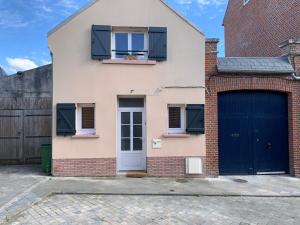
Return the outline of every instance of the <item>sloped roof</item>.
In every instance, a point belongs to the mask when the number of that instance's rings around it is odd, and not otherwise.
[[[49,31],[47,35],[49,36],[66,24],[78,15],[80,14],[89,8],[97,2],[101,0],[91,0],[90,2],[73,14],[57,25]],[[205,34],[195,25],[186,18],[181,14],[173,8],[163,0],[157,0],[159,1],[165,6],[167,7],[174,13],[178,16],[189,25],[197,31],[203,35]]]
[[[288,57],[225,57],[221,58],[218,58],[217,68],[219,72],[228,73],[251,73],[272,74],[285,74],[294,72],[294,68],[289,61]]]
[[[3,68],[0,67],[0,77],[4,76],[8,76],[7,75]]]

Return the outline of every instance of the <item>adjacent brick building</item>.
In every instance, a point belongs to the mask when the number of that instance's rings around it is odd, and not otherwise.
[[[300,0],[250,0],[245,4],[246,0],[229,0],[227,11],[224,20],[225,36],[226,56],[235,57],[235,56],[244,57],[253,57],[280,56],[281,52],[277,45],[289,39],[300,37]]]
[[[274,160],[275,164],[269,164],[270,168],[275,165],[275,172],[281,172],[276,169],[276,159],[272,158],[275,154],[271,153],[278,143],[277,140],[282,140],[286,137],[286,145],[277,152],[286,151],[286,172],[296,176],[300,176],[300,119],[300,107],[299,103],[300,95],[300,82],[296,80],[291,76],[294,70],[299,71],[300,65],[300,43],[298,39],[290,40],[281,45],[281,53],[282,57],[249,58],[245,57],[240,58],[234,57],[217,58],[217,46],[218,40],[211,39],[206,41],[206,110],[205,114],[206,128],[206,165],[207,175],[212,176],[217,176],[220,174],[261,174],[260,171],[266,172],[270,172],[266,165]],[[257,94],[265,98],[264,105],[257,108],[252,112],[243,109],[247,100],[246,96],[252,97]],[[286,111],[285,122],[282,122],[288,129],[277,129],[272,128],[276,121],[281,121],[272,118],[274,112],[282,110],[282,106]],[[276,101],[277,95],[286,98],[287,104],[274,106]],[[227,108],[224,109],[224,104],[219,102],[226,97]],[[277,165],[284,161],[284,157],[278,156]],[[293,62],[294,68],[289,68],[289,62]],[[247,163],[249,152],[252,159]],[[246,150],[249,146],[253,146],[250,151]],[[261,165],[262,159],[265,160],[265,165]],[[262,101],[262,99],[256,98],[255,101]],[[233,168],[232,165],[239,165],[241,166]],[[262,113],[257,112],[264,108]],[[253,118],[257,121],[252,123]],[[221,124],[227,122],[226,126]],[[227,166],[230,170],[225,170]],[[239,96],[234,98],[231,96]]]

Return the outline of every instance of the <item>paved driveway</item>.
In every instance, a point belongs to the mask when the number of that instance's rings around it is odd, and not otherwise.
[[[214,224],[235,225],[244,224],[293,225],[300,224],[300,198],[274,198],[240,197],[198,197],[176,196],[145,196],[77,195],[54,195],[40,203],[35,205],[19,214],[10,222],[13,224],[96,224],[126,224],[130,225],[141,224],[164,224],[168,225],[173,224]]]
[[[94,178],[60,178],[46,177],[39,171],[39,167],[22,166],[20,167],[0,167],[0,224],[111,224],[214,224],[235,225],[257,224],[270,225],[274,224],[283,225],[300,225],[300,179],[285,176],[221,177],[217,179],[163,179],[151,178],[139,179],[117,178],[104,179]]]

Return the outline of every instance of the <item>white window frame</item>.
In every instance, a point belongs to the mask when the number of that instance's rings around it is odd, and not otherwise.
[[[76,134],[79,135],[95,135],[96,133],[96,111],[95,104],[91,103],[78,103],[76,109]],[[94,129],[83,129],[82,126],[82,108],[84,108],[85,107],[93,107],[94,109]]]
[[[181,104],[170,104],[168,105],[167,116],[168,132],[168,134],[185,134],[186,132],[186,121],[185,123],[186,114],[185,105]],[[180,112],[181,119],[180,117],[181,123],[181,127],[179,128],[170,128],[169,125],[169,108],[171,107],[180,107],[181,111]]]
[[[249,0],[243,0],[243,5],[245,5],[249,3],[251,1]]]
[[[123,58],[117,58],[116,56],[116,52],[112,50],[116,50],[116,48],[115,37],[116,33],[124,33],[128,34],[128,51],[131,51],[132,49],[132,34],[144,34],[144,51],[148,51],[149,49],[149,45],[148,41],[149,37],[148,38],[148,33],[143,31],[116,31],[118,30],[112,32],[111,50],[112,48],[111,56],[112,54],[112,59],[123,60],[125,59]],[[142,52],[146,55],[142,56],[137,56],[137,60],[147,60],[148,58],[148,52]]]

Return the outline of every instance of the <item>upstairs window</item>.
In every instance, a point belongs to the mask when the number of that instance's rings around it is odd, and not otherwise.
[[[148,34],[144,32],[119,32],[117,31],[112,33],[112,57],[113,59],[117,59],[146,60],[148,59]]]
[[[167,27],[114,27],[110,25],[92,25],[91,38],[91,58],[94,60],[99,60],[101,61],[114,59],[123,60],[121,59],[142,60],[151,60],[159,62],[167,61]]]

